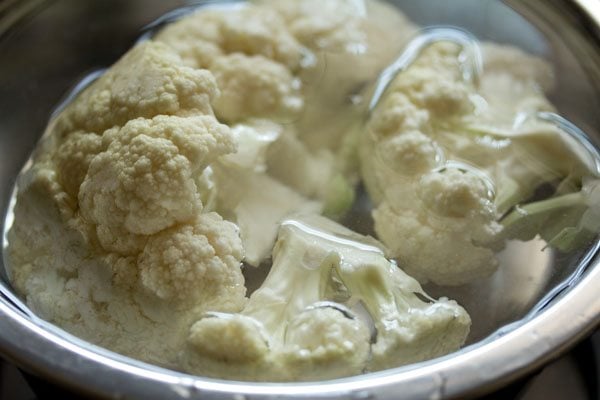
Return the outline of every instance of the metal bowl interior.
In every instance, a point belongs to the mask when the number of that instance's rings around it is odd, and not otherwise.
[[[473,315],[474,324],[467,347],[446,357],[400,368],[340,380],[297,384],[268,384],[221,381],[191,376],[142,363],[110,352],[82,341],[35,317],[10,290],[5,268],[0,267],[0,352],[23,368],[85,393],[103,397],[152,398],[333,398],[398,398],[401,386],[404,398],[443,398],[488,392],[536,368],[558,355],[600,324],[600,299],[597,295],[600,267],[597,242],[574,256],[562,257],[542,249],[544,244],[536,241],[525,244],[513,243],[502,255],[503,267],[490,278],[475,284],[453,289],[426,287],[434,295],[455,298]],[[174,0],[83,2],[72,0],[55,2],[37,1],[8,2],[0,8],[0,146],[5,150],[0,166],[0,203],[3,213],[8,209],[15,178],[34,146],[55,106],[72,85],[92,70],[110,65],[135,42],[143,26],[170,10],[193,3]],[[587,11],[587,2],[517,0],[456,0],[450,3],[443,0],[393,0],[412,20],[422,25],[455,25],[466,29],[481,39],[513,44],[550,60],[556,69],[557,84],[550,98],[561,113],[584,130],[596,145],[600,142],[600,23]]]

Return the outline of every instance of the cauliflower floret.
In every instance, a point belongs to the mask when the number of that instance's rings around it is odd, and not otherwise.
[[[494,220],[495,212],[493,201],[493,187],[491,183],[487,184],[483,177],[477,176],[474,170],[464,169],[454,166],[449,166],[438,171],[434,171],[426,174],[422,177],[418,188],[420,197],[425,206],[439,216],[443,217],[472,218],[481,216]]]
[[[174,306],[172,301],[164,301],[141,287],[138,277],[137,257],[118,257],[113,254],[100,255],[98,249],[70,225],[76,217],[63,202],[65,196],[52,171],[44,165],[37,164],[19,178],[19,197],[15,210],[15,218],[20,223],[14,224],[9,234],[10,243],[8,256],[11,261],[11,282],[35,313],[83,339],[120,353],[170,368],[178,368],[176,354],[184,345],[188,327],[207,309],[232,312],[239,311],[245,303],[243,280],[239,267],[239,237],[233,228],[222,226],[223,230],[212,234],[219,226],[205,228],[215,250],[215,257],[226,254],[229,245],[232,249],[225,258],[229,269],[212,270],[214,287],[195,296],[197,301],[188,307]],[[216,276],[219,272],[226,274],[221,280]],[[224,282],[222,287],[216,287],[219,281]],[[207,220],[219,218],[208,215]],[[238,265],[234,265],[234,258],[238,259]]]
[[[343,306],[324,303],[332,267],[342,257],[333,255],[335,246],[326,246],[330,242],[318,240],[311,229],[304,231],[301,223],[297,224],[292,221],[281,226],[277,243],[273,251],[273,264],[265,281],[252,295],[240,314],[208,314],[192,326],[189,339],[189,350],[182,354],[182,360],[191,371],[211,376],[247,380],[272,380],[281,381],[332,378],[360,372],[365,367],[369,354],[369,331],[364,323]],[[223,342],[223,338],[232,338],[231,342],[245,349],[240,356],[229,356],[231,343]],[[325,367],[315,370],[317,364]]]
[[[123,227],[126,231],[136,234],[154,234],[175,224],[189,219],[201,207],[192,175],[189,160],[179,154],[176,146],[163,139],[141,135],[134,138],[126,146],[116,141],[104,152],[95,157],[91,164],[86,178],[81,186],[79,199],[82,216],[91,223],[108,227]]]
[[[366,44],[366,35],[360,25],[366,13],[364,6],[359,3],[345,0],[336,0],[324,2],[316,0],[309,0],[299,1],[289,0],[277,1],[267,0],[261,2],[272,5],[286,20],[291,31],[301,43],[310,48],[343,50]]]
[[[221,90],[221,95],[214,103],[215,111],[218,117],[230,122],[238,121],[251,117],[274,117],[278,118],[292,116],[301,110],[303,102],[299,92],[299,83],[293,76],[287,68],[262,56],[247,56],[240,54],[233,54],[215,59],[211,68]]]
[[[411,130],[421,130],[425,126],[429,118],[429,111],[418,108],[405,94],[398,92],[393,92],[386,97],[381,105],[374,110],[373,117],[369,120],[368,125],[369,130],[374,134],[383,137]]]
[[[442,119],[450,116],[455,118],[472,111],[474,107],[469,97],[471,91],[470,82],[464,82],[462,75],[462,69],[459,60],[460,49],[455,45],[443,42],[432,45],[423,50],[419,57],[409,69],[403,74],[391,83],[389,90],[395,93],[400,93],[408,98],[417,108],[428,112],[428,122],[434,119]]]
[[[205,310],[238,311],[245,302],[245,289],[240,268],[243,252],[237,227],[204,210],[200,185],[209,166],[221,156],[236,151],[236,142],[227,126],[219,123],[213,114],[211,104],[218,92],[215,79],[210,72],[185,67],[177,54],[164,44],[148,42],[136,46],[101,77],[87,88],[51,122],[29,168],[19,177],[19,201],[15,208],[16,221],[10,235],[15,287],[42,316],[83,338],[121,353],[169,367],[177,367],[175,356],[185,341],[185,333],[194,320]]]
[[[493,250],[487,246],[501,230],[501,226],[496,220],[496,212],[493,202],[493,194],[484,180],[473,172],[452,167],[448,167],[438,171],[434,171],[423,176],[417,186],[413,186],[417,193],[410,202],[404,201],[400,204],[385,202],[373,212],[376,232],[381,239],[388,244],[390,252],[396,255],[400,263],[408,273],[417,278],[422,282],[432,281],[438,284],[456,285],[487,275],[495,270],[497,263]]]
[[[440,356],[456,349],[462,345],[469,331],[470,318],[463,308],[453,301],[446,299],[428,302],[420,300],[418,295],[428,298],[418,283],[385,258],[378,242],[370,238],[361,236],[325,218],[313,215],[285,221],[281,226],[273,255],[273,264],[262,286],[255,291],[242,311],[236,314],[209,313],[192,326],[188,340],[188,349],[181,354],[182,362],[192,371],[212,376],[246,380],[299,380],[336,378],[367,370],[375,370]],[[361,302],[373,322],[376,335],[372,335],[367,326],[367,317],[361,318],[344,305],[332,302],[333,298],[346,299],[348,306]],[[231,346],[240,346],[240,354],[231,355]]]
[[[261,55],[284,65],[292,71],[298,68],[303,51],[299,43],[286,26],[285,22],[275,10],[262,7],[248,7],[235,12],[224,14],[221,30],[221,45],[226,53],[243,53],[249,55]]]
[[[542,183],[564,180],[563,188],[592,170],[582,153],[559,130],[538,118],[537,112],[552,109],[539,89],[550,86],[549,66],[541,60],[513,49],[487,44],[483,45],[483,72],[479,67],[480,48],[475,44],[461,49],[457,44],[442,40],[427,44],[416,53],[400,55],[399,61],[414,57],[410,64],[399,67],[396,75],[391,73],[382,96],[376,98],[360,147],[361,173],[368,191],[376,207],[373,213],[375,231],[390,251],[390,256],[398,259],[406,270],[423,282],[432,281],[440,285],[460,285],[491,274],[499,264],[493,254],[504,246],[503,226],[499,221],[508,210],[531,197]],[[503,61],[509,54],[518,58],[518,66],[508,68]]]
[[[235,369],[235,365],[251,363],[261,359],[268,350],[268,344],[256,320],[240,315],[214,314],[194,323],[190,329],[188,339],[189,349],[181,355],[184,363],[193,363],[195,357],[220,359],[224,362],[231,363]]]
[[[436,145],[429,137],[418,131],[409,131],[399,135],[393,136],[377,145],[379,151],[381,155],[381,161],[387,165],[396,173],[403,175],[414,175],[426,173],[434,168],[438,163],[442,156]]]
[[[458,228],[450,224],[444,230],[437,225],[431,225],[431,221],[434,217],[426,213],[408,210],[400,214],[388,203],[384,203],[373,212],[377,234],[381,240],[388,243],[390,254],[395,254],[398,261],[410,275],[422,282],[432,281],[444,285],[457,285],[472,281],[477,278],[486,276],[495,271],[498,264],[491,249],[473,245],[471,227],[460,224]]]
[[[370,343],[366,339],[371,335],[365,323],[355,317],[349,317],[339,310],[332,307],[311,308],[302,312],[291,321],[286,332],[286,346],[282,349],[285,368],[294,371],[294,379],[311,380],[323,380],[323,368],[334,371],[341,376],[350,375],[365,368],[364,363],[370,352]]]
[[[157,117],[152,120],[137,119],[129,122],[123,128],[107,131],[104,136],[110,143],[106,150],[93,158],[79,192],[80,215],[88,222],[97,226],[98,238],[103,247],[109,250],[131,253],[120,246],[122,234],[151,235],[180,222],[191,220],[193,215],[201,210],[202,206],[193,174],[219,155],[234,150],[235,146],[228,130],[208,117]]]
[[[164,43],[174,50],[181,58],[183,63],[194,68],[208,68],[215,57],[223,54],[220,44],[223,13],[215,10],[202,10],[199,12],[191,15],[166,26],[157,33],[153,38],[154,41]]]
[[[222,219],[217,213],[199,214],[194,223],[171,228],[151,237],[139,257],[138,262],[142,284],[163,299],[175,299],[181,302],[194,303],[200,298],[214,298],[222,288],[243,289],[243,281],[239,267],[240,261],[243,257],[243,248],[235,225]]]
[[[302,55],[302,49],[295,37],[291,35],[280,15],[270,8],[253,5],[249,7],[240,7],[235,9],[200,11],[164,28],[154,39],[163,42],[174,48],[188,64],[195,67],[210,68],[216,57],[223,54],[240,53],[248,55],[261,55],[284,65],[293,70],[297,69]]]
[[[75,199],[78,195],[80,186],[84,179],[93,158],[105,148],[102,140],[102,136],[92,133],[78,131],[68,135],[57,151],[56,160],[56,169],[57,179],[67,193]]]
[[[169,115],[212,114],[211,104],[218,92],[215,80],[209,71],[190,68],[182,65],[181,59],[170,47],[161,43],[148,41],[137,45],[87,89],[58,116],[54,133],[61,137],[77,130],[101,134],[107,129],[117,126],[123,126],[127,121],[140,117],[151,118],[157,115]]]

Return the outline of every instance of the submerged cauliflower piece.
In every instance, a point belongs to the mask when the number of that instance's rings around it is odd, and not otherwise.
[[[240,283],[239,277],[232,276],[227,271],[239,269],[239,261],[243,256],[243,248],[234,224],[224,221],[216,212],[199,214],[193,224],[178,226],[164,231],[150,238],[138,258],[139,272],[142,285],[162,299],[195,303],[213,291],[215,299],[220,291],[231,291],[231,297],[235,299],[235,289]]]
[[[179,53],[186,63],[194,67],[207,68],[214,74],[221,92],[214,105],[216,116],[229,123],[240,122],[250,118],[265,117],[279,119],[295,119],[303,107],[303,99],[300,92],[300,83],[295,75],[298,69],[303,50],[301,46],[289,31],[280,15],[269,7],[252,6],[200,11],[162,30],[154,39],[159,42],[166,43]]]
[[[468,170],[453,167],[440,171],[432,171],[422,177],[412,205],[405,199],[400,203],[383,202],[373,213],[376,228],[379,235],[389,242],[389,251],[396,256],[400,265],[405,266],[412,276],[422,281],[430,280],[448,285],[462,284],[471,280],[473,276],[481,276],[491,274],[498,265],[493,248],[485,245],[494,241],[502,228],[498,222],[493,202],[492,194],[481,177]]]
[[[222,93],[215,103],[216,116],[228,123],[245,123],[252,118],[268,118],[282,124],[281,133],[267,152],[268,174],[307,197],[321,202],[326,213],[333,216],[342,215],[351,205],[357,178],[356,140],[364,111],[363,90],[401,50],[404,40],[415,30],[414,26],[389,5],[378,1],[359,3],[345,0],[315,1],[261,0],[254,3],[203,10],[166,27],[154,38],[173,47],[188,65],[208,68],[214,72]],[[289,168],[289,159],[299,160],[297,168]],[[392,45],[383,38],[396,37]]]
[[[214,77],[209,71],[191,68],[184,66],[179,56],[166,45],[154,42],[137,45],[127,53],[89,88],[82,93],[72,104],[57,117],[53,130],[57,136],[61,138],[79,130],[101,134],[107,129],[117,126],[122,126],[128,121],[139,117],[148,118],[158,115],[176,115],[185,116],[195,114],[212,114],[211,103],[217,95],[218,91]]]
[[[204,170],[220,156],[235,151],[237,146],[229,128],[215,120],[209,103],[217,93],[216,82],[210,73],[183,66],[178,56],[163,44],[148,42],[136,47],[65,109],[49,127],[30,168],[20,176],[14,228],[9,234],[13,284],[41,316],[88,340],[125,354],[171,367],[177,367],[174,351],[183,344],[184,336],[169,330],[185,329],[205,310],[238,310],[246,301],[240,265],[244,252],[237,227],[216,214],[204,211],[197,182]],[[136,339],[131,338],[132,332],[145,332]]]
[[[299,92],[299,83],[285,66],[272,61],[262,56],[248,56],[237,53],[221,57],[212,64],[211,68],[221,90],[221,94],[215,103],[215,110],[218,116],[227,122],[234,122],[252,117],[288,118],[298,113],[302,108],[303,102]]]
[[[250,7],[244,5],[211,10],[202,10],[186,17],[176,23],[168,25],[156,35],[155,40],[163,42],[174,48],[186,64],[198,68],[209,68],[214,61],[218,60],[220,55],[233,53],[251,56],[262,56],[284,65],[292,71],[298,69],[302,53],[301,45],[287,27],[286,22],[276,10],[270,9],[270,5],[261,7],[254,5]]]
[[[270,258],[279,223],[293,213],[342,215],[352,203],[357,165],[354,161],[357,130],[364,106],[358,98],[398,49],[381,45],[384,35],[393,32],[403,37],[414,28],[400,14],[375,1],[365,9],[340,0],[323,15],[319,3],[265,1],[221,8],[203,9],[169,25],[151,39],[138,44],[80,93],[51,121],[29,165],[19,177],[15,221],[8,236],[12,284],[36,313],[81,338],[129,356],[171,368],[198,371],[197,357],[217,357],[265,367],[254,379],[322,379],[321,371],[332,377],[363,372],[370,352],[370,331],[362,320],[347,317],[343,308],[303,309],[285,326],[287,341],[278,358],[265,357],[265,341],[248,315],[254,304],[246,298],[241,262],[257,266]],[[232,323],[224,325],[222,319],[201,318],[208,312],[236,315]],[[278,294],[265,290],[253,297],[276,301]],[[337,146],[344,136],[353,138],[338,151]],[[280,173],[291,164],[298,163],[292,174]],[[218,375],[237,377],[235,368]]]
[[[285,221],[281,226],[273,255],[273,264],[265,281],[252,295],[240,313],[208,313],[191,327],[188,339],[188,347],[181,353],[182,361],[190,370],[199,374],[243,380],[307,380],[335,378],[392,367],[442,356],[459,348],[464,342],[469,331],[471,321],[466,311],[455,302],[444,298],[435,301],[427,296],[417,282],[384,257],[381,244],[371,238],[361,236],[323,217],[307,216]],[[361,316],[353,310],[360,302],[370,317]]]
[[[405,270],[423,282],[431,281],[439,285],[460,285],[491,275],[499,264],[494,253],[502,248],[506,239],[501,218],[511,208],[529,199],[540,185],[562,181],[557,190],[578,190],[583,177],[593,174],[593,164],[584,150],[556,126],[541,119],[537,113],[553,109],[541,90],[552,86],[552,71],[545,62],[513,48],[487,44],[463,47],[441,39],[421,48],[412,62],[398,70],[374,105],[361,142],[361,172],[366,187],[376,207],[373,213],[375,232]],[[481,51],[484,69],[478,73],[478,55]],[[510,56],[513,61],[508,66],[505,61]]]
[[[205,168],[217,156],[235,150],[235,144],[226,126],[220,124],[211,116],[188,117],[190,118],[159,116],[151,120],[139,119],[128,122],[122,129],[104,131],[105,141],[110,142],[105,151],[95,156],[90,163],[86,176],[80,187],[78,198],[82,217],[86,222],[96,224],[101,243],[109,245],[102,237],[108,235],[113,238],[112,230],[138,235],[152,235],[177,223],[190,220],[202,207],[193,175]]]

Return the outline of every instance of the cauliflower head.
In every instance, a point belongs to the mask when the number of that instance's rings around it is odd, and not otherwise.
[[[9,235],[14,286],[42,316],[84,338],[124,354],[172,367],[177,366],[173,351],[183,344],[183,336],[169,333],[169,329],[186,329],[201,312],[208,310],[238,310],[245,304],[245,289],[240,267],[244,252],[237,226],[203,207],[200,179],[206,168],[222,155],[236,151],[237,145],[229,128],[214,117],[210,103],[218,93],[216,81],[209,72],[184,66],[177,54],[161,43],[147,42],[137,46],[76,98],[49,126],[31,166],[20,176],[14,226]],[[129,337],[132,331],[144,331],[137,344]],[[26,250],[32,244],[38,251]],[[163,343],[159,346],[153,346],[158,339]]]
[[[424,42],[418,36],[401,57],[384,89],[383,96],[375,97],[361,142],[361,175],[375,207],[373,214],[375,232],[404,269],[422,282],[431,281],[439,285],[460,285],[491,275],[499,265],[494,253],[502,248],[507,237],[500,219],[513,207],[530,199],[540,185],[550,182],[564,181],[559,187],[577,190],[583,177],[593,172],[593,166],[584,153],[558,126],[538,117],[553,108],[540,90],[552,86],[551,68],[541,60],[513,48],[489,44],[466,43],[458,44],[442,39]],[[509,66],[503,61],[509,56],[520,60]],[[479,70],[479,58],[483,58],[483,69]],[[435,31],[428,31],[423,34],[435,36]]]

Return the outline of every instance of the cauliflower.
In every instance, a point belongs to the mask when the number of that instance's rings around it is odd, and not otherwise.
[[[337,219],[349,209],[354,200],[354,189],[358,180],[358,156],[356,151],[366,105],[365,99],[367,86],[379,72],[400,53],[405,40],[416,30],[415,26],[387,4],[375,1],[360,3],[344,0],[332,0],[325,3],[316,1],[264,1],[259,4],[268,4],[279,11],[296,37],[311,53],[304,61],[306,65],[299,74],[306,100],[303,109],[294,125],[294,129],[287,128],[270,150],[267,161],[269,173],[306,196],[319,199],[323,202],[324,214]],[[288,159],[305,160],[299,168],[288,168]],[[391,43],[384,38],[393,37],[397,39]]]
[[[208,68],[214,75],[221,93],[214,104],[215,114],[222,120],[230,123],[241,122],[249,118],[265,117],[289,120],[295,118],[302,109],[303,101],[300,91],[300,81],[294,76],[303,53],[303,49],[286,27],[280,15],[270,8],[253,5],[231,9],[201,11],[165,28],[156,36],[154,40],[170,45],[190,65],[197,68]]]
[[[217,298],[218,291],[231,291],[231,298],[235,297],[235,290],[240,278],[230,276],[229,271],[235,271],[239,266],[239,262],[243,255],[243,248],[237,234],[237,228],[233,224],[224,222],[218,214],[212,212],[198,215],[193,224],[167,229],[149,239],[138,259],[140,279],[143,286],[162,299],[196,303],[209,293],[214,292],[210,297]]]
[[[402,33],[412,28],[400,15],[377,3],[360,12],[330,13],[331,28],[301,22],[320,10],[316,2],[291,15],[273,1],[204,9],[168,25],[152,38],[137,45],[80,92],[51,120],[30,162],[19,178],[14,223],[8,235],[12,285],[38,315],[84,339],[117,352],[169,368],[198,370],[193,356],[182,356],[183,349],[193,346],[199,354],[222,354],[223,347],[203,348],[202,328],[205,314],[250,312],[241,263],[257,266],[270,259],[280,222],[292,214],[326,213],[340,217],[351,206],[356,178],[353,156],[362,108],[346,100],[359,92],[393,56],[395,50],[378,44],[384,32],[379,20],[385,15],[386,26]],[[273,369],[280,361],[267,368],[260,379],[270,379],[267,370],[279,379],[320,379],[314,366],[321,364],[335,376],[362,372],[368,357],[370,333],[363,320],[348,317],[343,307],[303,309],[288,327],[287,361],[293,374],[283,376]],[[248,320],[241,317],[222,331],[223,338],[245,337],[246,347],[226,357],[257,361],[265,345],[248,326]],[[322,95],[334,100],[343,118],[334,118],[322,104],[306,108]],[[338,151],[332,144],[347,133],[353,138]],[[320,134],[324,149],[319,152],[307,138]],[[332,37],[326,45],[309,37]],[[324,332],[323,338],[306,336],[306,332]],[[291,162],[293,173],[282,172]],[[223,322],[216,317],[210,321],[217,326]],[[360,68],[349,67],[359,60]],[[361,55],[364,44],[368,57]]]
[[[399,71],[386,69],[380,77],[391,77],[368,102],[370,87],[385,66],[393,62],[417,28],[392,7],[377,1],[258,0],[247,3],[205,7],[168,25],[146,41],[137,44],[57,113],[19,179],[13,225],[8,234],[11,284],[37,315],[92,343],[138,359],[174,369],[228,379],[278,381],[331,379],[422,361],[448,354],[463,345],[470,330],[471,318],[459,304],[446,298],[432,299],[404,269],[425,283],[460,284],[492,272],[497,264],[494,254],[508,237],[526,239],[538,234],[565,251],[590,240],[599,228],[597,169],[593,152],[578,145],[576,129],[549,112],[553,109],[541,92],[552,87],[551,69],[543,62],[509,47],[487,44],[479,49],[456,33],[447,36],[465,44],[464,50],[449,42],[410,42]],[[359,170],[374,205],[375,230],[383,242],[354,233],[324,216],[341,219],[353,203]],[[247,298],[242,265],[266,268],[272,264],[262,285]],[[525,204],[540,184],[557,183],[551,198]],[[480,49],[484,53],[484,70],[480,72]]]
[[[189,66],[208,68],[214,75],[221,93],[214,102],[215,115],[222,121],[250,132],[265,131],[265,126],[254,129],[258,121],[270,120],[272,126],[266,130],[276,133],[273,139],[255,141],[266,153],[266,174],[255,165],[252,169],[261,173],[252,177],[238,171],[230,174],[231,168],[214,168],[214,193],[227,193],[215,207],[239,225],[246,245],[246,262],[255,266],[267,258],[277,231],[276,224],[251,224],[242,220],[248,216],[261,215],[276,223],[292,210],[318,212],[337,218],[343,216],[353,203],[357,176],[356,147],[364,110],[363,89],[400,50],[403,40],[416,28],[397,12],[381,2],[370,2],[363,8],[345,0],[329,1],[325,13],[318,2],[278,1],[265,0],[249,4],[203,9],[161,30],[153,39],[171,46]],[[274,212],[261,213],[258,200],[265,202],[267,193],[272,193],[270,203],[279,205]],[[271,189],[248,196],[250,181]],[[392,33],[399,38],[396,46],[382,46],[383,39]],[[266,233],[260,243],[250,239],[249,228]],[[238,205],[237,188],[244,188],[244,205]],[[240,159],[248,152],[243,149],[228,159]],[[227,187],[219,189],[219,181]],[[224,182],[240,182],[232,186]],[[288,167],[291,159],[295,167]]]
[[[373,216],[378,235],[389,241],[389,251],[410,274],[421,281],[430,280],[448,285],[465,283],[474,277],[492,273],[497,265],[493,247],[486,244],[494,241],[502,228],[496,220],[496,214],[491,191],[482,178],[469,169],[453,166],[429,172],[421,178],[419,187],[415,187],[417,193],[410,199],[404,198],[398,203],[384,202],[373,212]]]
[[[183,65],[179,56],[166,45],[156,42],[148,42],[136,46],[126,54],[91,86],[77,97],[73,103],[56,118],[54,130],[56,137],[61,139],[75,131],[81,131],[99,134],[110,128],[123,126],[128,121],[139,117],[150,118],[159,115],[176,115],[180,116],[212,114],[211,102],[217,97],[218,91],[215,79],[209,71],[190,68]]]
[[[185,342],[185,331],[206,309],[233,311],[241,309],[246,302],[243,276],[239,268],[242,245],[234,225],[223,220],[216,214],[203,214],[196,224],[196,228],[181,228],[186,235],[166,231],[158,235],[169,236],[168,241],[160,242],[166,251],[157,257],[157,238],[150,237],[146,246],[138,256],[123,257],[115,253],[107,253],[96,247],[77,229],[72,228],[73,221],[65,222],[61,204],[56,201],[65,196],[50,170],[31,171],[20,178],[20,192],[15,210],[16,221],[9,235],[10,246],[8,256],[11,263],[11,279],[13,286],[37,315],[88,341],[120,353],[170,368],[180,368],[175,354]],[[168,255],[175,256],[182,248],[196,255],[197,263],[186,272],[176,263],[169,263]],[[153,293],[155,281],[162,274],[173,277],[160,283],[160,288],[170,293],[188,293],[189,301],[178,295],[167,301]],[[202,276],[204,280],[190,280],[195,276]]]
[[[176,50],[186,64],[196,68],[210,68],[213,62],[225,54],[244,54],[248,56],[261,56],[283,65],[293,71],[298,68],[302,57],[302,46],[286,26],[286,22],[278,12],[270,7],[277,3],[273,1],[264,6],[256,5],[249,6],[239,5],[233,7],[229,5],[219,9],[209,9],[199,11],[165,27],[153,39],[167,44]]]
[[[555,188],[557,194],[578,190],[584,177],[597,175],[593,157],[562,123],[544,117],[552,108],[539,89],[552,86],[551,69],[542,61],[512,48],[489,44],[478,45],[460,31],[429,30],[406,47],[407,51],[384,77],[390,78],[375,93],[365,134],[361,138],[361,172],[366,187],[376,207],[373,214],[376,233],[407,272],[424,282],[431,281],[440,285],[460,285],[491,274],[499,264],[494,253],[502,248],[505,239],[519,236],[513,228],[503,233],[504,225],[518,226],[510,219],[503,223],[501,218],[516,205],[529,201],[541,185],[561,183]],[[509,66],[503,61],[509,56],[520,60]],[[483,54],[483,71],[479,72],[480,55]]]
[[[423,301],[417,295],[428,297],[417,282],[384,257],[380,244],[374,240],[357,234],[323,217],[307,216],[288,220],[282,223],[273,253],[273,264],[262,286],[253,293],[244,309],[236,314],[209,313],[192,326],[188,338],[188,346],[180,355],[188,369],[200,374],[244,380],[290,380],[325,379],[357,374],[364,370],[377,370],[441,356],[462,346],[469,330],[471,320],[465,310],[454,302],[446,299]],[[375,337],[371,338],[368,319],[352,311],[360,301],[374,322]],[[344,305],[332,300],[343,301]]]
[[[103,136],[109,144],[105,151],[95,156],[89,166],[86,177],[80,187],[78,199],[82,218],[87,222],[95,225],[99,241],[106,248],[127,253],[125,249],[114,249],[115,238],[125,235],[149,235],[157,233],[176,224],[190,220],[202,208],[193,174],[204,169],[212,159],[235,149],[235,144],[226,126],[219,124],[212,116],[182,117],[158,116],[151,120],[139,119],[131,120],[120,130],[106,130]]]
[[[212,113],[210,102],[217,93],[216,82],[210,73],[183,66],[177,55],[162,43],[141,43],[86,90],[51,123],[30,167],[20,177],[14,225],[9,234],[13,284],[41,316],[86,339],[121,353],[174,368],[178,366],[174,354],[186,337],[169,330],[184,330],[206,310],[235,311],[246,302],[244,282],[240,267],[244,251],[237,226],[203,207],[200,182],[206,168],[221,156],[236,151],[237,145],[229,127],[218,122]]]
[[[162,29],[153,39],[167,44],[177,51],[187,65],[211,69],[222,92],[214,103],[215,115],[226,123],[245,124],[256,118],[267,118],[280,123],[284,128],[267,151],[268,174],[308,198],[320,202],[327,215],[339,217],[352,205],[354,188],[357,182],[356,141],[364,112],[363,89],[402,49],[403,40],[416,28],[397,11],[378,1],[363,4],[342,0],[328,1],[326,5],[313,1],[284,1],[262,0],[247,4],[202,10]],[[398,40],[391,47],[383,38],[393,34]],[[295,168],[288,168],[290,158],[299,165]]]
[[[418,282],[457,286],[491,274],[499,265],[495,254],[510,239],[527,240],[537,235],[562,252],[588,244],[600,228],[597,152],[576,128],[556,114],[543,93],[553,87],[552,71],[545,62],[508,46],[475,43],[465,32],[449,29],[427,29],[406,45],[417,28],[388,5],[375,1],[258,0],[248,3],[205,8],[172,23],[131,50],[79,94],[50,123],[31,161],[19,178],[14,223],[8,235],[11,283],[36,314],[95,344],[158,365],[219,378],[268,381],[321,380],[375,371],[442,356],[462,347],[470,331],[470,316],[455,300],[429,298]],[[361,177],[370,198],[375,232],[381,241],[360,235],[323,216],[340,220],[353,204],[356,185]],[[262,285],[247,298],[243,265],[270,269]],[[542,190],[551,194],[540,200]]]
[[[249,56],[236,53],[221,57],[213,63],[211,68],[221,90],[221,95],[215,103],[215,111],[219,117],[225,121],[234,122],[252,117],[290,118],[297,114],[302,108],[303,101],[299,93],[299,83],[285,66],[274,62],[262,56]]]

